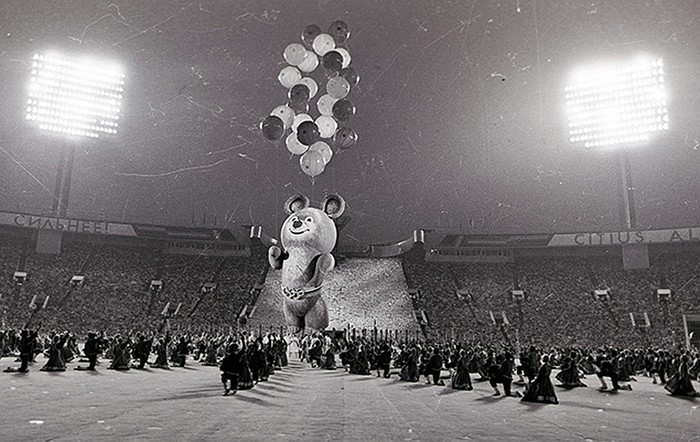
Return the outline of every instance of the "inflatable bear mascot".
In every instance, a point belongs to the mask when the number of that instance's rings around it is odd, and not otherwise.
[[[271,267],[275,269],[282,269],[281,289],[284,296],[283,308],[286,324],[301,332],[306,328],[323,331],[329,324],[327,308],[322,296],[325,274],[333,269],[335,261],[331,253],[337,241],[337,231],[333,219],[341,216],[345,209],[345,202],[342,197],[335,195],[326,196],[320,205],[320,209],[309,207],[309,199],[302,195],[291,197],[285,204],[285,211],[288,215],[282,226],[280,236],[280,244],[271,246],[268,251],[268,257]]]

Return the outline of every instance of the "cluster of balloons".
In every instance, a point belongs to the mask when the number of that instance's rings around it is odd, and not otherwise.
[[[303,172],[312,177],[320,175],[334,154],[330,144],[339,149],[348,149],[357,142],[357,133],[351,128],[345,125],[357,111],[348,97],[351,88],[358,84],[359,76],[351,66],[351,56],[344,44],[350,35],[347,25],[342,21],[334,21],[325,33],[316,25],[307,25],[302,34],[303,43],[291,43],[285,49],[283,55],[288,65],[279,72],[278,79],[281,85],[287,89],[287,102],[274,108],[270,114],[261,121],[260,128],[263,136],[270,140],[279,140],[286,136],[285,143],[289,152],[300,156],[300,166]],[[309,75],[321,65],[325,74],[325,91],[319,91],[319,83]],[[316,119],[312,116],[310,110],[310,100],[318,95],[315,108],[318,112]]]

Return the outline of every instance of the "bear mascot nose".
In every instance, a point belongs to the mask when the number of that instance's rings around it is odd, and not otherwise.
[[[302,226],[302,222],[298,220],[295,220],[292,224],[293,228],[297,229],[301,227]]]

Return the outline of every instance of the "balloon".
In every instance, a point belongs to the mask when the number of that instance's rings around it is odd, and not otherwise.
[[[333,136],[337,129],[337,123],[333,117],[324,115],[320,115],[316,120],[315,123],[318,127],[321,138],[329,138]]]
[[[306,60],[307,56],[307,51],[302,44],[297,43],[293,43],[288,45],[285,49],[283,54],[284,58],[290,65],[294,66],[298,66]]]
[[[278,76],[278,80],[283,86],[287,88],[291,88],[295,84],[301,79],[301,74],[299,70],[295,67],[291,66],[287,66],[281,70]]]
[[[278,117],[282,120],[284,125],[284,129],[288,129],[291,125],[294,119],[295,113],[289,106],[285,105],[281,105],[274,108],[270,115]]]
[[[312,117],[306,113],[298,113],[294,118],[292,125],[292,130],[297,133],[298,127],[302,122],[309,121],[313,122],[314,121]]]
[[[307,45],[311,46],[315,38],[323,32],[320,27],[314,24],[310,25],[306,26],[302,34],[302,39]]]
[[[352,129],[348,127],[344,127],[337,130],[332,140],[333,144],[341,149],[347,149],[353,146],[357,141],[358,137],[356,132]]]
[[[314,51],[320,56],[324,55],[335,48],[335,43],[333,37],[327,34],[323,33],[314,38],[312,46]]]
[[[339,53],[342,57],[342,68],[347,68],[351,62],[351,58],[350,54],[348,50],[344,48],[336,48],[335,51]]]
[[[332,109],[332,114],[335,119],[339,121],[344,122],[354,116],[356,112],[356,108],[349,99],[345,98],[335,102]]]
[[[320,152],[322,156],[324,161],[324,165],[327,165],[330,161],[333,155],[333,151],[328,144],[322,141],[318,141],[309,147],[309,151],[315,151]]]
[[[261,121],[260,125],[260,129],[264,137],[269,140],[279,140],[283,136],[284,132],[284,124],[282,120],[278,117],[270,115]]]
[[[343,98],[347,96],[350,90],[350,84],[344,77],[340,76],[336,76],[329,79],[326,85],[327,94],[334,98],[339,99]]]
[[[321,115],[327,115],[329,116],[333,114],[332,108],[334,104],[337,100],[329,95],[325,94],[318,99],[317,106],[318,110]]]
[[[300,166],[303,172],[308,175],[312,177],[318,176],[323,172],[325,168],[325,164],[324,159],[321,153],[317,151],[313,151],[309,150],[300,157]]]
[[[319,66],[319,61],[318,57],[314,52],[310,51],[306,51],[307,55],[305,59],[298,67],[302,72],[308,73],[313,71]]]
[[[287,148],[289,152],[293,154],[300,155],[306,152],[310,148],[304,145],[299,142],[295,133],[290,133],[287,137],[285,143]]]
[[[322,64],[325,69],[331,72],[336,72],[340,70],[343,66],[343,56],[337,50],[332,50],[323,55],[322,60]]]
[[[289,103],[294,104],[307,103],[310,98],[310,91],[309,87],[302,83],[297,83],[289,89],[288,93]]]
[[[314,97],[317,94],[318,90],[318,85],[315,80],[309,77],[304,77],[297,81],[297,84],[302,84],[308,87],[310,92],[310,98]]]
[[[340,76],[346,79],[351,86],[356,86],[359,82],[359,77],[355,70],[351,67],[345,67],[339,71]]]
[[[332,23],[329,27],[328,32],[334,40],[336,44],[341,44],[349,38],[350,34],[347,24],[344,22],[339,20]]]
[[[318,126],[312,121],[305,121],[300,123],[297,129],[297,137],[300,142],[308,147],[320,139],[320,134]]]

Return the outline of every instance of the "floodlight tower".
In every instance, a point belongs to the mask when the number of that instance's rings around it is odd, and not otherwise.
[[[628,149],[646,144],[655,133],[669,130],[669,121],[667,111],[667,101],[662,60],[643,57],[638,57],[630,62],[615,65],[595,66],[577,71],[571,76],[569,84],[565,88],[565,96],[570,142],[585,149],[618,151],[621,171],[621,225],[626,230],[636,229],[636,220],[634,204],[634,191]]]
[[[62,136],[65,140],[59,162],[52,209],[54,215],[66,217],[69,198],[71,177],[74,163],[76,143],[80,140],[101,138],[115,136],[117,132],[125,75],[123,71],[116,63],[100,61],[84,57],[73,57],[52,53],[37,53],[33,55],[31,74],[25,112],[25,120],[33,127]],[[68,161],[66,165],[66,150],[70,147]]]

